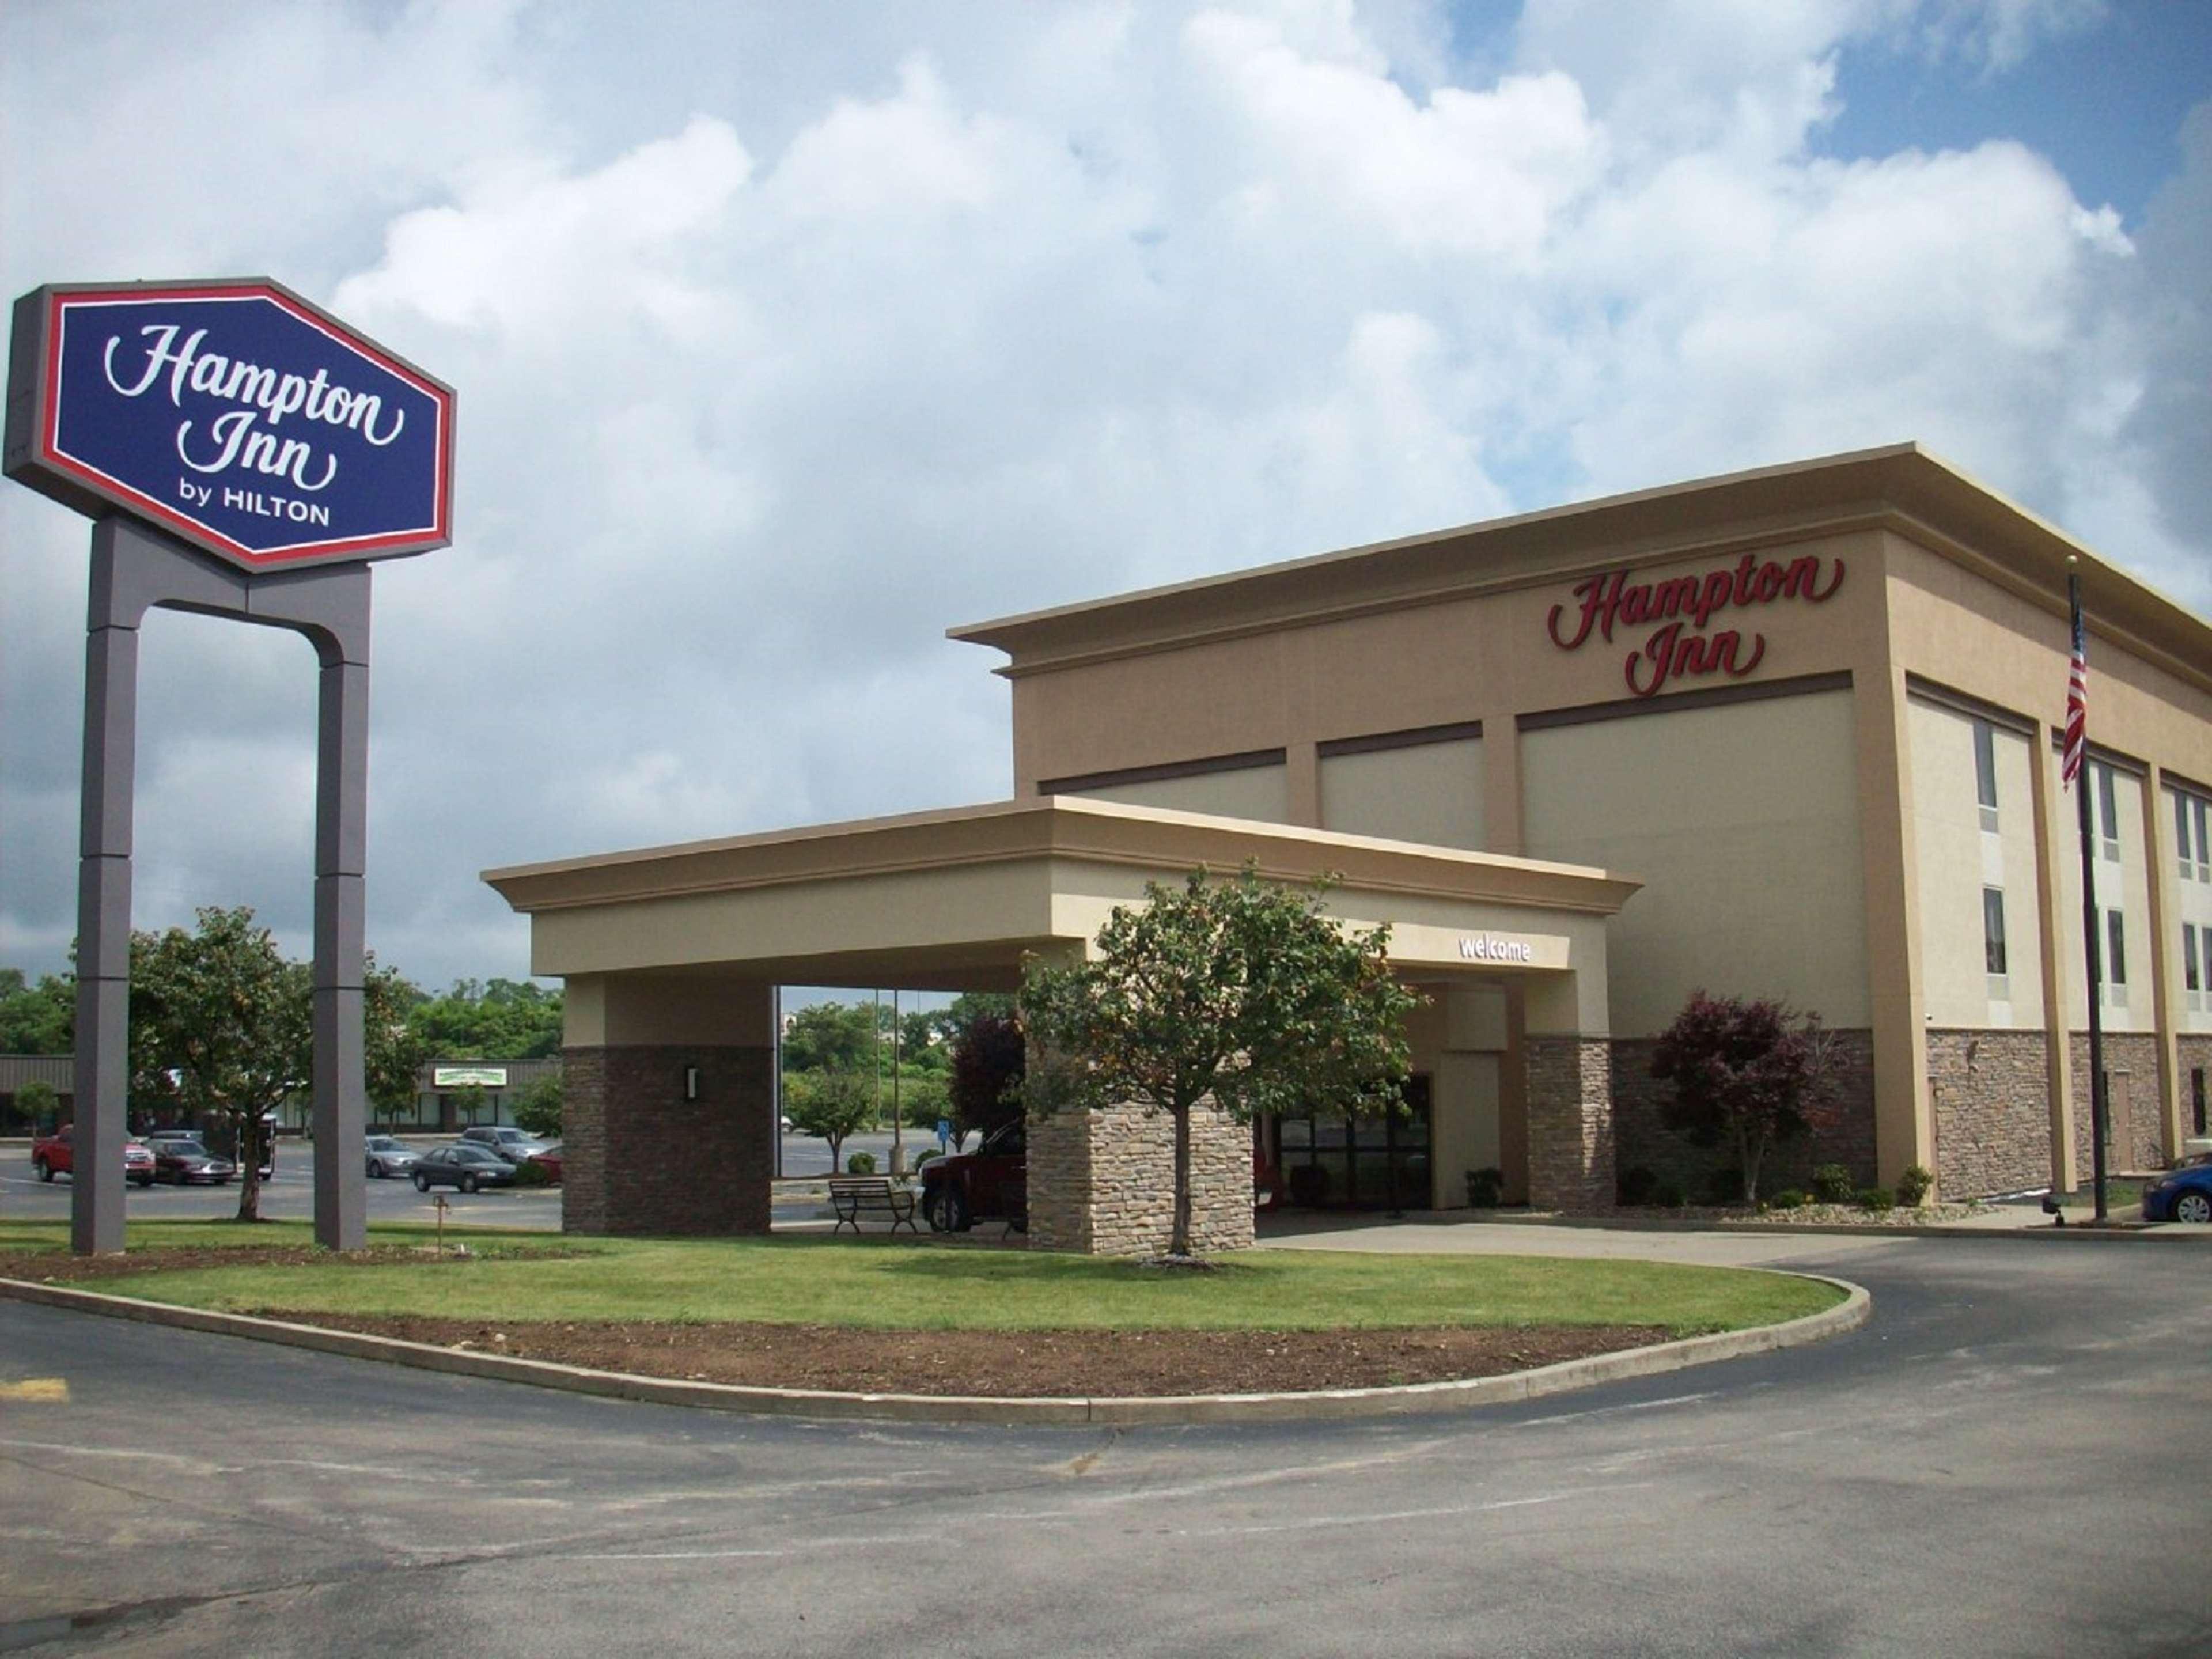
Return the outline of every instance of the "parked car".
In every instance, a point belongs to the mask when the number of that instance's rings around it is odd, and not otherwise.
[[[198,1182],[220,1186],[227,1183],[237,1172],[237,1166],[231,1161],[211,1153],[200,1142],[187,1139],[164,1139],[154,1143],[155,1179],[184,1185]]]
[[[368,1177],[379,1179],[410,1173],[420,1161],[421,1154],[390,1135],[369,1135],[365,1141],[366,1161],[365,1172]]]
[[[197,1144],[205,1151],[205,1130],[189,1127],[166,1127],[148,1131],[144,1138],[149,1144],[157,1148],[163,1142],[183,1142]],[[273,1115],[265,1115],[263,1121],[264,1129],[262,1144],[262,1158],[258,1175],[265,1180],[273,1176],[275,1166],[275,1118]]]
[[[51,1136],[33,1138],[31,1160],[39,1179],[50,1182],[57,1174],[70,1174],[73,1179],[73,1125],[63,1125]],[[154,1178],[154,1154],[143,1142],[133,1137],[125,1140],[124,1152],[125,1180],[143,1187],[150,1184]]]
[[[2199,1153],[2185,1158],[2142,1190],[2142,1216],[2146,1222],[2173,1221],[2200,1224],[2212,1222],[2212,1153]]]
[[[513,1126],[475,1126],[462,1131],[461,1143],[483,1146],[512,1165],[544,1150],[550,1144]]]
[[[975,1152],[932,1158],[921,1169],[922,1213],[934,1232],[964,1231],[978,1219],[1024,1220],[1026,1214],[1025,1125],[1018,1118],[991,1132]]]
[[[514,1166],[488,1148],[477,1143],[465,1142],[435,1149],[418,1160],[411,1176],[417,1191],[427,1191],[435,1185],[452,1185],[463,1193],[473,1193],[482,1187],[514,1185],[516,1178]]]

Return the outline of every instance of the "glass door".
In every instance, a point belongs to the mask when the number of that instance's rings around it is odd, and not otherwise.
[[[1403,1085],[1406,1112],[1352,1120],[1336,1115],[1286,1115],[1277,1122],[1278,1158],[1291,1202],[1305,1207],[1430,1208],[1432,1140],[1430,1078],[1418,1073]]]

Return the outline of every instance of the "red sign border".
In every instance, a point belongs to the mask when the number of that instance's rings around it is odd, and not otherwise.
[[[87,512],[84,495],[152,521],[194,545],[252,572],[293,569],[346,562],[409,556],[450,545],[453,468],[453,389],[271,278],[250,277],[120,283],[48,284],[33,292],[42,313],[35,400],[37,420],[29,463],[70,482],[70,492],[58,498]],[[62,314],[70,307],[165,299],[267,300],[345,348],[417,388],[431,399],[437,412],[435,507],[433,524],[420,528],[262,550],[252,550],[64,451],[57,445]],[[28,477],[23,481],[44,489],[45,481]]]

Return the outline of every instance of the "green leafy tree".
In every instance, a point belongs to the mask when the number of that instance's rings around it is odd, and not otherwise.
[[[1148,883],[1144,908],[1118,907],[1098,933],[1097,959],[1057,966],[1032,963],[1020,999],[1027,1034],[1048,1064],[1030,1054],[1031,1100],[1042,1109],[1100,1109],[1127,1102],[1172,1117],[1175,1139],[1175,1212],[1169,1255],[1181,1259],[1191,1255],[1190,1113],[1207,1097],[1240,1125],[1262,1112],[1371,1113],[1401,1109],[1399,1089],[1410,1066],[1404,1020],[1420,999],[1390,974],[1387,927],[1354,934],[1321,913],[1322,888],[1304,896],[1263,880],[1249,863],[1235,880],[1216,881],[1201,866],[1178,891]]]
[[[556,1139],[562,1133],[562,1085],[558,1073],[547,1073],[539,1076],[518,1093],[511,1110],[514,1124],[533,1135]]]
[[[388,1121],[414,1115],[417,1081],[422,1067],[429,1057],[429,1047],[409,1017],[425,1000],[423,994],[394,970],[379,966],[371,952],[366,962],[363,1003],[364,1088],[370,1113]]]
[[[898,1068],[896,1093],[900,1122],[906,1127],[933,1132],[938,1122],[950,1115],[948,1076],[942,1066],[902,1065]],[[884,1100],[888,1104],[893,1091],[886,1081]]]
[[[1655,1045],[1651,1076],[1674,1086],[1662,1107],[1662,1121],[1705,1147],[1726,1143],[1734,1150],[1741,1170],[1744,1202],[1757,1205],[1759,1169],[1773,1146],[1832,1121],[1835,1066],[1830,1040],[1815,1016],[1798,1016],[1783,1001],[1712,998],[1703,989],[1697,990]]]
[[[238,1220],[258,1222],[260,1162],[269,1125],[280,1105],[310,1087],[313,1048],[309,972],[304,965],[283,958],[269,930],[255,925],[250,908],[199,909],[197,929],[132,933],[130,1015],[131,1097],[141,1108],[167,1109],[228,1128],[241,1176]]]
[[[57,1127],[58,1114],[58,1095],[52,1084],[34,1078],[24,1083],[15,1093],[14,1109],[37,1132],[43,1132]]]
[[[811,1005],[793,1012],[781,1041],[786,1072],[818,1072],[830,1067],[870,1073],[877,1068],[878,1032],[871,1004],[851,1005],[836,1001]]]
[[[551,1057],[560,1052],[563,1001],[562,991],[496,976],[486,982],[463,978],[441,996],[422,998],[408,1010],[408,1022],[427,1054],[470,1060],[507,1060]]]
[[[74,1051],[75,976],[45,975],[33,985],[28,984],[21,969],[0,967],[0,1053],[23,1054],[64,1054]]]
[[[866,1071],[841,1066],[827,1066],[787,1076],[784,1109],[796,1132],[824,1139],[829,1144],[832,1170],[841,1167],[840,1154],[844,1139],[875,1121],[874,1079]]]

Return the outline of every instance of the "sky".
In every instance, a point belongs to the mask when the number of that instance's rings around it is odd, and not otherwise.
[[[258,274],[279,279],[457,388],[454,543],[375,566],[368,924],[376,955],[424,987],[527,972],[527,928],[479,878],[489,866],[1000,798],[1011,788],[1007,693],[993,653],[944,638],[958,623],[1720,472],[1915,439],[2203,615],[2212,606],[2212,8],[2192,0],[1282,0],[1282,3],[690,3],[679,0],[0,0],[0,276],[10,297],[43,283]],[[157,611],[142,636],[134,925],[188,924],[198,906],[250,904],[295,956],[310,953],[315,669],[298,635]],[[12,483],[0,489],[0,964],[57,971],[74,934],[88,520]]]

